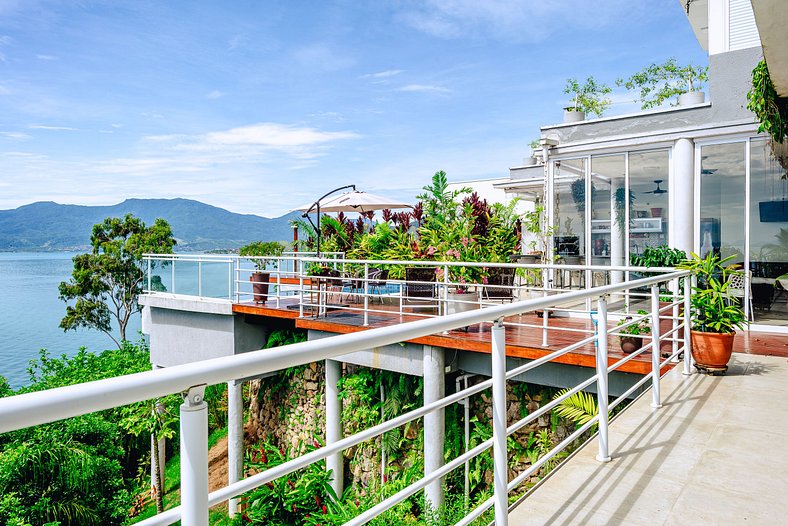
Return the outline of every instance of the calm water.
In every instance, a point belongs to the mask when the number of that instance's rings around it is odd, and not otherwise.
[[[113,341],[101,332],[82,329],[65,332],[57,326],[65,313],[65,303],[58,299],[58,284],[70,277],[73,253],[0,253],[0,374],[6,377],[14,388],[28,383],[27,369],[29,360],[37,357],[39,349],[44,348],[56,355],[64,354],[73,355],[83,346],[94,353],[115,347]],[[127,330],[128,339],[135,340],[140,329],[141,318],[138,314],[131,320]]]

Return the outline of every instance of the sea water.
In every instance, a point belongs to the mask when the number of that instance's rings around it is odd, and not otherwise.
[[[26,371],[30,360],[38,357],[39,350],[43,348],[55,355],[74,355],[83,346],[93,353],[116,347],[114,342],[105,334],[96,330],[80,329],[64,332],[58,325],[65,314],[66,304],[58,298],[58,284],[69,279],[73,268],[72,259],[75,253],[53,253],[0,253],[0,375],[5,376],[14,388],[29,384],[29,378]],[[138,314],[133,316],[127,328],[127,338],[133,341],[139,339],[141,318]],[[114,336],[118,338],[116,329]]]

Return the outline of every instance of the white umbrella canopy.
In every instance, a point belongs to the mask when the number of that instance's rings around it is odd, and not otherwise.
[[[413,205],[399,202],[393,199],[366,192],[354,190],[337,196],[324,199],[320,202],[320,209],[321,213],[343,212],[366,212],[375,210],[409,208]],[[308,210],[317,211],[313,203],[295,208],[294,210],[307,212]]]

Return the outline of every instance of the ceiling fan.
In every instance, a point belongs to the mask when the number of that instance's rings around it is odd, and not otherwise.
[[[648,194],[653,194],[658,195],[662,194],[667,193],[667,190],[661,189],[660,184],[664,181],[660,179],[661,180],[654,180],[655,185],[656,183],[656,187],[654,190],[650,191],[643,192],[643,193]]]

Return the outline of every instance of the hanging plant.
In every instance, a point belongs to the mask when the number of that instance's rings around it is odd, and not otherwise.
[[[768,70],[765,60],[761,60],[752,71],[752,88],[747,95],[747,108],[754,113],[759,123],[758,133],[769,133],[771,140],[771,148],[774,156],[783,168],[787,170],[783,175],[783,179],[788,178],[788,155],[785,148],[780,148],[788,134],[788,100],[778,96]]]
[[[626,210],[625,205],[626,188],[620,187],[615,191],[615,202],[616,224],[622,231],[624,230],[625,220],[625,214]],[[630,189],[629,196],[629,208],[631,209],[636,198],[635,194]]]

